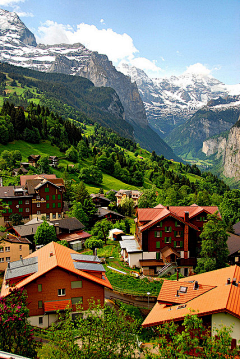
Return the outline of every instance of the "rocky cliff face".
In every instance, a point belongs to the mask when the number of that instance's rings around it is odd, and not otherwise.
[[[222,169],[221,173],[226,177],[233,178],[235,182],[240,181],[240,116],[237,123],[223,136],[207,139],[209,140],[203,142],[202,152],[208,156],[215,155],[215,158],[221,160]]]

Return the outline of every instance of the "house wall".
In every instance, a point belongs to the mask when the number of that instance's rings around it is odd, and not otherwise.
[[[47,301],[70,300],[76,297],[83,297],[82,305],[84,311],[88,308],[88,301],[93,297],[95,301],[99,300],[102,306],[104,302],[104,287],[98,284],[76,275],[72,273],[59,268],[55,268],[48,272],[44,275],[32,282],[28,284],[25,288],[27,291],[28,296],[28,300],[29,316],[44,316],[44,302]],[[78,288],[74,289],[71,288],[71,281],[82,280],[82,288]],[[64,287],[66,294],[63,296],[58,296],[58,289],[63,289]],[[38,301],[42,301],[43,305],[43,308],[38,308]],[[42,291],[38,293],[38,284],[42,284]],[[76,310],[76,306],[74,304],[73,308],[74,312]]]
[[[58,318],[58,315],[56,314],[45,314],[47,315],[32,316],[28,318],[28,322],[33,326],[39,327],[41,328],[45,328],[49,327],[52,323],[56,322]],[[39,324],[39,320],[40,316],[42,319],[42,324]]]
[[[139,260],[142,259],[142,253],[140,252],[138,253],[130,253],[128,254],[129,258],[129,267],[132,268],[135,266],[136,267],[140,268],[140,265]]]
[[[29,245],[29,244],[16,243],[12,243],[7,241],[4,241],[0,243],[0,271],[4,271],[7,267],[8,263],[6,260],[7,257],[10,257],[10,261],[12,262],[21,259],[20,255],[23,258],[29,255],[30,254]],[[3,263],[2,261],[2,257],[4,261]],[[9,248],[9,250],[5,250]]]
[[[227,313],[218,313],[212,315],[211,327],[212,329],[212,335],[216,334],[215,333],[214,328],[220,328],[222,324],[228,326],[229,328],[232,324],[233,325],[232,332],[231,334],[232,338],[237,340],[237,343],[240,339],[240,320],[237,318]]]
[[[43,215],[50,219],[57,219],[62,217],[63,207],[63,198],[62,191],[60,191],[60,189],[48,182],[46,184],[42,185],[39,189],[38,193],[35,194],[32,200],[32,210],[33,218],[37,216],[41,216]]]
[[[177,221],[173,218],[169,217],[164,220],[159,222],[154,226],[145,231],[148,233],[148,252],[154,252],[159,251],[167,245],[170,247],[174,248],[178,251],[183,250],[184,243],[184,225],[180,222]],[[180,231],[180,236],[176,236],[176,231]],[[170,232],[167,231],[167,227],[170,227]],[[160,245],[158,244],[160,241]]]
[[[8,208],[7,209],[3,209],[2,218],[3,225],[4,227],[4,222],[9,221],[9,216],[12,214],[20,214],[23,218],[24,219],[29,220],[32,210],[32,196],[17,196],[13,197],[9,197],[8,199],[3,199],[3,204],[7,204]]]

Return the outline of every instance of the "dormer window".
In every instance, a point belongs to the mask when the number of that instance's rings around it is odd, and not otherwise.
[[[188,287],[182,286],[180,286],[179,292],[182,293],[187,293],[187,291]]]

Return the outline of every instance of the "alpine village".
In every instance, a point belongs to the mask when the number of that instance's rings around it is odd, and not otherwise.
[[[178,125],[167,124],[167,104],[155,118],[143,82],[132,81],[130,68],[116,69],[106,56],[89,50],[81,44],[37,45],[34,35],[15,13],[0,9],[0,266],[0,358],[84,359],[145,358],[240,358],[240,141],[240,94],[232,96],[223,89],[215,92],[208,81],[208,89],[199,84],[197,91],[207,94],[206,103],[200,108],[196,108],[183,119],[183,113],[173,112]],[[211,125],[210,135],[200,125],[203,118]],[[165,132],[165,137],[160,136],[160,126]],[[219,125],[221,121],[227,125],[223,128]]]

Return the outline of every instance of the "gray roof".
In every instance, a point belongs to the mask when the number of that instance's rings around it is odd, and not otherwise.
[[[9,279],[23,276],[34,273],[38,271],[38,257],[31,257],[33,258],[28,258],[8,263],[5,279]]]
[[[16,197],[15,193],[19,191],[21,192],[24,191],[22,187],[20,186],[2,186],[4,187],[0,187],[0,198],[2,199],[11,197],[18,198],[16,199],[23,197],[29,197],[27,193],[25,191],[21,197],[21,195],[17,195]]]
[[[135,240],[126,240],[118,242],[120,243],[121,249],[127,249],[125,250],[129,253],[139,252],[143,252],[142,251],[137,241]]]
[[[124,218],[124,216],[118,213],[107,209],[102,207],[99,207],[96,213],[98,217],[102,217],[106,215],[107,214],[111,214]]]
[[[56,225],[58,222],[58,225],[60,229],[64,229],[74,231],[80,230],[84,228],[84,226],[77,218],[73,217],[69,217],[69,218],[60,219],[52,221],[50,222]]]
[[[43,223],[39,221],[38,223],[22,225],[17,226],[13,227],[14,231],[20,235],[21,237],[34,235],[36,233],[37,229],[37,228]],[[48,222],[50,226],[51,225],[52,226],[53,224]]]
[[[78,262],[74,262],[74,267],[79,270],[94,271],[98,271],[105,272],[105,271],[104,267],[100,264],[94,263]]]
[[[74,260],[84,262],[92,262],[99,263],[101,262],[99,258],[96,256],[91,255],[87,255],[71,253],[71,258]]]
[[[229,251],[229,255],[231,255],[240,250],[240,236],[230,233],[228,233],[229,235],[227,242],[228,247]]]
[[[233,225],[233,228],[236,235],[240,235],[240,222],[237,222],[237,223]]]

